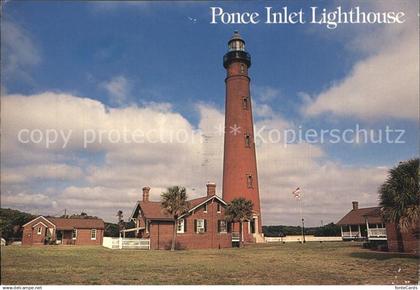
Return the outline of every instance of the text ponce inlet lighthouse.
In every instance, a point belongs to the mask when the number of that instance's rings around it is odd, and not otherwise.
[[[253,202],[253,206],[254,216],[252,221],[245,225],[244,232],[252,234],[258,239],[262,230],[260,203],[258,181],[256,157],[250,89],[250,79],[248,75],[248,70],[251,65],[251,57],[249,53],[245,51],[245,42],[236,30],[228,43],[228,52],[224,55],[223,64],[227,71],[227,75],[225,80],[226,86],[225,121],[224,148],[223,179],[223,199],[228,202],[236,198],[242,197]]]

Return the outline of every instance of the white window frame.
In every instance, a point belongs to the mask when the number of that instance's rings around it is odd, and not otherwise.
[[[205,219],[197,219],[196,226],[196,232],[199,233],[204,233],[205,231]]]
[[[96,240],[97,238],[97,229],[91,229],[91,240]],[[94,236],[93,238],[93,234],[94,232]]]
[[[72,240],[76,240],[77,238],[77,229],[73,229],[72,232]]]
[[[183,219],[179,219],[181,220],[177,220],[177,233],[184,233],[185,231],[185,220]]]
[[[208,211],[208,206],[206,202],[204,205],[204,211],[202,212],[207,213]]]
[[[217,213],[221,213],[221,207],[222,207],[220,203],[218,201],[217,204]]]
[[[37,235],[41,235],[42,233],[42,227],[38,227],[37,230]]]

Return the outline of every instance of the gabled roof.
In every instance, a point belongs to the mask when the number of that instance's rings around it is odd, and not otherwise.
[[[369,223],[381,223],[383,222],[380,213],[381,215],[380,207],[370,207],[368,208],[352,209],[351,211],[344,216],[341,220],[337,222],[337,225],[362,225],[366,224],[366,218],[368,219]]]
[[[213,199],[217,199],[218,200],[225,205],[227,205],[227,204],[223,199],[216,195],[210,195],[212,196],[207,196],[200,198],[196,199],[195,205],[194,206],[191,202],[191,207],[189,211],[186,213],[190,213],[192,212],[196,209],[203,205],[209,201]],[[187,214],[184,214],[179,217],[180,218],[186,215]]]
[[[31,220],[22,226],[23,227],[24,227],[38,220],[40,221],[44,221],[47,224],[52,227],[55,227],[55,224],[54,224],[49,220],[43,216],[39,216]]]
[[[63,230],[84,229],[104,229],[104,222],[102,219],[88,218],[84,219],[80,218],[66,218],[46,217],[40,216],[23,225],[24,226],[29,225],[38,219],[46,222],[49,226],[54,227],[58,230]]]
[[[138,203],[138,207],[141,208],[142,213],[145,217],[149,219],[168,220],[172,220],[172,217],[165,212],[162,208],[160,202],[153,202],[149,201],[145,202],[143,201],[139,201]]]
[[[76,229],[104,229],[104,221],[101,219],[96,219],[68,218],[47,218],[50,220],[56,225],[57,230]]]
[[[149,201],[146,202],[142,201],[138,201],[134,209],[130,218],[131,220],[137,216],[138,212],[141,208],[143,214],[147,219],[156,220],[172,220],[172,217],[167,214],[161,207],[161,202],[157,202]],[[222,199],[216,195],[211,196],[206,196],[194,199],[189,200],[190,206],[190,210],[187,212],[190,212],[194,210],[215,197],[217,199],[224,204],[227,203]],[[184,215],[180,216],[181,217]]]
[[[375,208],[364,215],[368,220],[369,223],[383,223],[384,221],[382,218],[382,212],[381,207],[377,207]]]

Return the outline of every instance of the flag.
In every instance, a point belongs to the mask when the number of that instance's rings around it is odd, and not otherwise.
[[[300,192],[301,194],[301,191],[299,187],[298,187],[291,193],[293,194],[295,198],[300,199],[301,197]]]

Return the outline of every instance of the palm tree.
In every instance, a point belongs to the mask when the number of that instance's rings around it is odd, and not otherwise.
[[[379,189],[380,201],[380,205],[382,208],[382,215],[385,221],[390,223],[394,223],[396,227],[397,239],[399,251],[403,251],[404,249],[402,241],[402,232],[407,232],[412,229],[415,229],[419,222],[420,210],[419,203],[420,199],[419,176],[419,158],[401,162],[397,166],[391,169],[387,179],[383,185]]]
[[[171,251],[175,251],[176,239],[177,220],[179,216],[188,211],[189,207],[189,203],[187,200],[187,196],[185,187],[174,186],[167,188],[167,191],[161,194],[161,206],[173,219],[174,224],[173,227],[173,235],[171,247]]]
[[[244,198],[235,198],[227,205],[225,213],[226,219],[230,222],[239,222],[240,231],[239,236],[240,234],[240,247],[244,246],[243,245],[242,233],[243,231],[243,222],[252,219],[253,214],[252,210],[253,206],[253,204],[251,200],[247,200]]]

